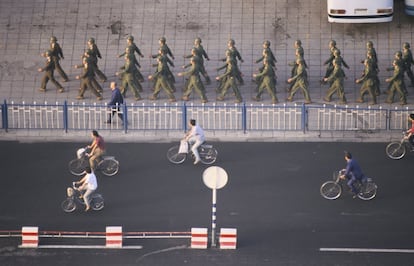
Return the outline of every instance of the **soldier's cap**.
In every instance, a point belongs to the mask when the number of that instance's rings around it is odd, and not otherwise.
[[[50,41],[55,42],[57,41],[57,38],[55,36],[51,36],[50,39]]]
[[[202,42],[201,38],[199,37],[198,37],[194,40],[200,43]]]
[[[413,113],[409,115],[410,119],[414,120],[414,113]]]
[[[127,40],[129,40],[134,41],[134,37],[131,35],[130,34],[127,38]]]
[[[269,40],[265,40],[263,44],[267,46],[270,46],[270,41]]]
[[[159,41],[164,42],[166,42],[166,38],[165,37],[161,37],[159,40]]]
[[[406,41],[403,45],[403,48],[410,48],[410,44],[407,42]]]
[[[88,42],[93,43],[95,43],[95,39],[94,38],[90,38],[89,37]]]
[[[45,53],[45,56],[51,56],[52,54],[53,53],[49,50],[48,49]]]

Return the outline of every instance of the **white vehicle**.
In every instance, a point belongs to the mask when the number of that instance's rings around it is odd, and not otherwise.
[[[332,23],[370,23],[391,22],[393,17],[393,0],[327,0],[328,21]]]
[[[405,0],[405,12],[407,15],[414,16],[414,0]]]

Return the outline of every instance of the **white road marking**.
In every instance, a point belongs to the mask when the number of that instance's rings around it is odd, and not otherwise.
[[[319,250],[323,252],[357,252],[376,253],[414,253],[414,249],[383,249],[365,248],[320,248]]]

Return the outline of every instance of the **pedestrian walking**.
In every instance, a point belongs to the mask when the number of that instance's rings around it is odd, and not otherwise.
[[[123,105],[124,101],[123,97],[119,89],[116,84],[116,82],[112,82],[110,83],[111,95],[111,99],[109,103],[107,105],[110,110],[110,112],[108,116],[108,121],[107,119],[106,123],[111,124],[112,122],[112,118],[116,113],[121,120],[123,124],[124,123],[124,119],[123,114],[121,110],[121,105]]]

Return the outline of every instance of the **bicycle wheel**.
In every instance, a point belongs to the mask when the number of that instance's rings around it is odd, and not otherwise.
[[[388,144],[386,148],[386,153],[388,156],[390,158],[395,160],[400,159],[404,157],[406,153],[406,149],[405,145],[400,142],[392,142]]]
[[[178,145],[171,147],[167,152],[167,154],[166,154],[169,161],[174,164],[180,164],[184,162],[186,158],[187,154],[185,153],[178,153],[179,149],[179,146]]]
[[[342,191],[342,189],[340,185],[333,181],[327,181],[321,185],[320,190],[321,195],[326,199],[332,200],[336,199],[341,195]]]
[[[362,192],[358,193],[358,198],[359,198],[363,200],[369,200],[373,199],[376,195],[377,189],[377,187],[375,183],[371,181],[369,181],[363,186],[361,191]]]
[[[71,198],[68,198],[61,203],[61,208],[62,208],[64,212],[70,213],[74,211],[76,209],[76,205],[75,201]]]
[[[98,170],[99,168],[103,174],[107,176],[113,176],[118,173],[119,169],[119,162],[116,160],[112,158],[106,158],[100,162],[98,166]]]
[[[70,173],[72,173],[74,175],[79,176],[83,174],[86,168],[89,164],[88,160],[84,159],[74,159],[69,162],[68,166]]]
[[[104,208],[104,198],[99,194],[94,194],[91,199],[91,204],[90,204],[92,209],[98,211],[96,210],[100,210]]]
[[[218,153],[216,149],[213,147],[209,148],[202,148],[199,153],[200,153],[200,161],[204,164],[208,165],[212,164],[216,161]]]

